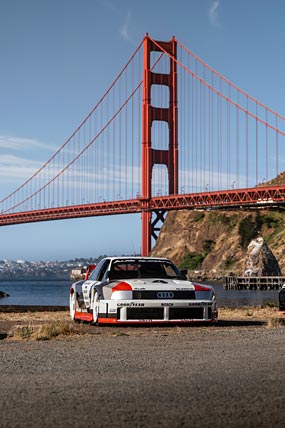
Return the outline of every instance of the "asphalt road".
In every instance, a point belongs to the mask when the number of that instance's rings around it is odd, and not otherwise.
[[[0,427],[110,427],[200,427],[260,427],[285,427],[285,421],[285,343],[285,327],[270,329],[264,326],[226,327],[209,327],[135,328],[99,330],[93,334],[57,340],[34,342],[0,340]]]

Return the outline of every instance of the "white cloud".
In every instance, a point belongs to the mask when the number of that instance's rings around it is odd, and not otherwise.
[[[35,148],[48,150],[53,151],[57,150],[56,149],[56,148],[52,146],[45,143],[39,142],[38,140],[30,138],[23,138],[11,136],[1,136],[0,134],[0,149],[19,150],[23,150],[21,149],[27,150],[30,148]]]
[[[130,28],[131,14],[132,13],[128,12],[125,18],[123,25],[120,27],[119,32],[122,37],[129,42],[132,42],[132,39],[130,33]]]
[[[41,166],[42,162],[32,160],[23,158],[8,154],[10,155],[0,155],[0,169],[1,185],[5,179],[11,181],[19,181],[19,179],[26,179],[33,175]]]
[[[218,0],[214,0],[209,10],[208,11],[208,16],[210,20],[211,24],[217,27],[220,25],[219,20],[219,18],[218,9],[220,5],[220,1]]]
[[[103,7],[114,15],[115,17],[120,19],[120,21],[123,20],[123,24],[119,27],[119,33],[122,38],[132,44],[136,46],[137,44],[133,37],[132,37],[130,29],[131,25],[131,18],[132,16],[130,11],[127,12],[127,13],[114,2],[107,0],[94,0],[102,7]]]

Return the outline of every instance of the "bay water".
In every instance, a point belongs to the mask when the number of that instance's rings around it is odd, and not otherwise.
[[[71,280],[44,280],[40,281],[36,281],[6,281],[0,282],[0,291],[4,291],[10,295],[9,297],[0,299],[0,305],[51,306],[69,306],[69,292],[71,284]],[[231,307],[252,306],[271,304],[278,305],[278,290],[225,290],[221,284],[213,284],[216,292],[218,307],[226,306]]]
[[[44,280],[40,281],[6,281],[0,282],[0,290],[9,294],[9,297],[0,299],[0,305],[16,305],[39,306],[69,306],[69,293],[71,282],[72,281],[66,280],[53,281]]]

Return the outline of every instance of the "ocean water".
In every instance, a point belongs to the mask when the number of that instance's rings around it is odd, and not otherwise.
[[[14,281],[0,282],[0,290],[9,294],[9,297],[0,299],[0,305],[13,305],[44,306],[69,306],[69,293],[71,281],[65,281],[61,280],[57,281],[52,281]]]
[[[60,281],[14,281],[0,282],[0,290],[8,293],[10,297],[0,299],[0,305],[4,305],[53,306],[69,306],[69,293],[71,281]],[[278,290],[225,290],[222,285],[214,285],[216,293],[219,308],[224,306],[235,307],[257,305],[264,305],[270,303],[278,305]]]

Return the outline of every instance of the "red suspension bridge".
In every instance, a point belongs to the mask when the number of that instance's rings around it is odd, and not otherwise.
[[[18,188],[1,200],[0,225],[5,225],[81,217],[134,213],[142,213],[142,256],[150,252],[152,238],[156,239],[159,228],[169,210],[187,209],[261,207],[285,204],[285,185],[275,183],[272,179],[285,170],[285,118],[253,98],[210,67],[174,38],[168,42],[155,41],[147,34],[125,66],[89,114],[68,139],[46,163]]]

